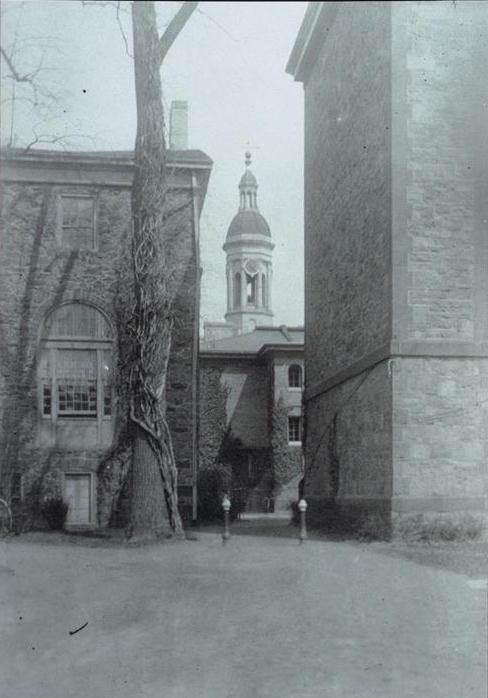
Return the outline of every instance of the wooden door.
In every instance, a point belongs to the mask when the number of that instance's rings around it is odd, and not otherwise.
[[[67,519],[67,523],[73,525],[78,525],[89,524],[91,520],[91,479],[90,475],[77,474],[73,475],[65,475],[65,496],[69,506]]]

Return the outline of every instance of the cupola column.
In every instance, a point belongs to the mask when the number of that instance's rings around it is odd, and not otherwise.
[[[247,283],[246,274],[245,270],[241,267],[241,273],[240,271],[241,277],[241,308],[246,306],[247,304]]]
[[[260,271],[257,275],[257,294],[256,303],[257,307],[262,307],[262,275]]]
[[[227,312],[229,312],[232,308],[232,270],[231,270],[228,265],[226,270],[227,290]]]

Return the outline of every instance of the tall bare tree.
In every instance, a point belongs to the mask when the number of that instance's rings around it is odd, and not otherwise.
[[[167,239],[168,206],[166,172],[166,147],[164,135],[164,118],[160,72],[162,64],[170,48],[197,6],[198,2],[185,2],[160,37],[158,32],[154,2],[142,1],[132,3],[133,46],[137,117],[137,132],[135,150],[135,171],[132,190],[132,250],[135,304],[132,322],[129,329],[132,352],[130,367],[130,419],[134,426],[134,435],[131,477],[131,514],[129,531],[131,536],[182,536],[183,530],[177,504],[177,472],[170,431],[166,416],[166,381],[174,321],[173,304],[175,292],[172,276],[175,259],[171,258],[172,246]]]

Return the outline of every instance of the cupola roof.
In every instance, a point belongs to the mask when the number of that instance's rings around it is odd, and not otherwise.
[[[271,237],[271,232],[268,224],[265,218],[259,211],[257,203],[257,190],[258,186],[256,178],[249,168],[251,161],[251,155],[248,150],[245,155],[245,161],[246,169],[242,176],[239,184],[240,198],[240,203],[238,212],[234,217],[230,224],[227,234],[226,241],[247,235]]]

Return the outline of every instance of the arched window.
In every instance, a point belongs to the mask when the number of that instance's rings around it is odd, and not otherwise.
[[[264,273],[262,276],[262,306],[266,308],[267,306],[267,296],[266,281],[266,277]]]
[[[288,384],[290,388],[302,388],[302,370],[301,366],[295,364],[290,366],[288,372]]]
[[[40,385],[40,405],[42,417],[54,421],[77,418],[87,420],[110,418],[112,410],[112,332],[108,322],[102,313],[90,305],[78,303],[70,303],[60,306],[51,313],[44,324],[41,340],[41,350],[38,370]]]
[[[240,273],[236,273],[234,277],[233,300],[233,304],[234,308],[239,308],[241,305],[241,277]]]
[[[252,208],[252,193],[250,192],[248,192],[248,202],[249,208]]]

